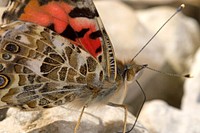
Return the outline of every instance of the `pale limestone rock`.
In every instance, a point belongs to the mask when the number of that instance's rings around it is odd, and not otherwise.
[[[122,2],[116,1],[95,1],[95,4],[102,20],[106,30],[107,31],[112,43],[113,43],[113,47],[115,48],[115,53],[118,59],[123,60],[130,60],[135,54],[137,50],[135,47],[138,47],[138,39],[136,38],[140,37],[141,33],[145,32],[141,27],[135,12],[133,9]]]
[[[184,15],[180,13],[171,20],[167,24],[156,37],[151,43],[152,49],[156,47],[156,49],[160,52],[161,52],[161,55],[158,60],[160,60],[164,59],[168,62],[169,62],[176,71],[180,73],[184,72],[190,68],[191,60],[190,56],[191,57],[195,52],[199,46],[200,46],[199,41],[200,32],[198,24],[195,20],[185,16]],[[175,11],[175,9],[167,7],[160,7],[158,8],[153,8],[148,10],[140,11],[138,12],[138,16],[140,21],[152,34],[156,32],[161,26]],[[153,54],[153,51],[149,53]],[[158,48],[159,48],[160,46],[160,50]]]
[[[164,23],[176,10],[175,8],[170,8],[165,6],[152,8],[143,10],[134,10],[129,6],[121,2],[117,1],[95,1],[95,3],[108,33],[113,44],[117,58],[124,61],[130,60]],[[185,16],[181,12],[171,20],[140,54],[135,60],[140,64],[147,64],[151,67],[164,72],[185,74],[189,72],[189,70],[192,61],[192,57],[199,46],[199,39],[200,33],[198,24],[195,20]],[[183,93],[182,88],[183,80],[180,78],[176,78],[164,76],[162,74],[146,70],[139,80],[140,83],[146,91],[146,95],[151,99],[156,98],[160,98],[168,100],[168,96],[170,101],[172,99],[180,99]],[[134,98],[138,95],[139,86],[131,83],[126,102],[130,103],[134,105],[140,103],[138,100],[143,98],[140,95],[138,99]],[[181,100],[177,100],[175,105],[180,104]]]
[[[194,20],[185,16],[181,13],[180,13],[168,23],[150,44],[141,54],[142,58],[136,59],[139,63],[148,62],[146,63],[155,68],[160,68],[168,66],[172,66],[175,71],[179,73],[184,73],[189,71],[193,57],[200,44],[199,45],[200,39],[200,34],[199,27],[198,23]],[[121,41],[112,42],[115,48],[116,54],[120,59],[122,58],[129,59],[134,56],[129,55],[136,52],[157,30],[169,17],[171,15],[174,13],[175,9],[166,7],[155,8],[144,10],[139,11],[129,10],[128,11],[132,12],[132,17],[128,17],[125,13],[124,19],[117,20],[120,15],[113,16],[118,11],[123,11],[119,5],[118,9],[114,10],[116,8],[109,10],[103,9],[106,14],[101,14],[101,8],[99,8],[100,14],[105,19],[102,21],[106,21],[105,25],[107,24],[106,28],[112,40],[119,40]],[[161,101],[155,102],[151,102],[144,107],[142,113],[140,114],[140,118],[147,128],[149,132],[156,133],[189,133],[187,132],[194,133],[200,132],[200,128],[198,124],[200,122],[199,113],[199,108],[196,109],[192,106],[199,103],[194,100],[199,101],[195,98],[192,98],[192,102],[190,106],[183,107],[183,109],[194,110],[197,112],[193,114],[186,111],[174,108]],[[178,85],[177,80],[181,80],[180,78],[174,79],[170,82],[162,81],[152,75],[152,79],[146,79],[147,85],[143,81],[142,86],[147,86],[143,89],[152,89],[147,92],[147,95],[156,95],[162,97],[161,95],[166,95],[169,91],[169,93],[173,94],[173,98],[180,97],[181,99],[181,94],[182,88],[177,86],[174,88],[168,86],[172,84]],[[189,88],[194,91],[194,95],[198,95],[197,90],[198,92],[197,86],[195,90],[188,86],[192,86],[192,81],[189,85],[185,85]],[[116,17],[114,22],[106,19],[110,17],[105,17],[109,14],[112,14],[108,16]],[[110,4],[106,5],[101,4],[102,8],[110,7],[112,5],[116,2],[110,2]],[[132,93],[134,88],[129,91],[130,97],[134,97]],[[128,29],[129,32],[123,32],[124,29]],[[115,37],[118,32],[121,36]],[[133,99],[133,106],[136,102]],[[127,38],[131,35],[132,33],[132,38]],[[129,21],[133,21],[133,23],[128,23]],[[188,104],[190,103],[190,99],[188,99]],[[133,35],[136,31],[137,35]],[[130,29],[135,30],[135,32],[130,30]],[[152,81],[157,80],[157,83]],[[121,30],[120,27],[124,27]],[[189,82],[192,79],[188,79]],[[200,81],[197,78],[196,81]],[[121,4],[124,6],[128,6]],[[145,76],[145,78],[149,76]],[[143,76],[140,78],[144,78]]]
[[[115,49],[116,56],[120,59],[126,61],[132,59],[135,55],[141,48],[153,35],[176,10],[175,8],[164,7],[159,7],[137,11],[133,9],[129,6],[121,2],[117,1],[95,1],[95,5],[96,5],[101,17],[105,27],[109,35]],[[164,62],[169,62],[174,68],[177,72],[182,72],[189,69],[190,64],[191,60],[187,58],[195,53],[196,49],[199,45],[198,41],[200,34],[199,27],[196,21],[192,19],[187,17],[181,13],[180,13],[171,20],[161,31],[150,43],[140,55],[136,59],[137,62],[141,64],[146,63],[152,66],[156,67],[160,67],[166,63]]]
[[[199,92],[200,84],[200,63],[199,65],[200,60],[200,50],[198,50],[194,58],[192,53],[188,58],[189,61],[194,63],[192,63],[188,64],[188,67],[192,67],[191,68],[190,72],[193,77],[185,80],[184,91],[184,95],[182,101],[181,109],[178,109],[168,105],[165,102],[161,101],[153,101],[145,104],[145,105],[140,116],[140,120],[149,131],[149,132],[154,133],[189,133],[199,133],[200,131],[200,125],[199,127],[200,119],[200,111],[199,113],[200,107],[200,90]],[[191,41],[191,45],[197,44],[197,46],[200,45],[196,42],[200,42],[199,29],[195,22],[193,23],[191,20],[191,28],[187,28],[192,30],[188,33],[194,33],[192,34],[190,35],[194,37],[190,40],[194,39],[195,40]],[[169,88],[167,89],[171,91],[174,93],[176,91]],[[196,30],[193,28],[196,27]],[[195,33],[197,35],[193,35]],[[186,26],[185,29],[187,29]],[[188,22],[190,21],[185,21]],[[190,48],[189,51],[191,50]]]
[[[182,109],[183,111],[195,116],[196,114],[200,119],[200,50],[199,48],[195,56],[193,63],[191,63],[191,71],[192,78],[186,80],[184,86],[184,95],[182,101]],[[200,38],[199,39],[200,41]]]
[[[200,1],[198,0],[194,0],[184,1],[170,0],[125,0],[128,2],[133,4],[136,3],[144,4],[149,5],[157,5],[172,4],[183,3],[189,5],[193,5],[199,7],[200,7]]]
[[[193,60],[193,63],[190,64],[191,68],[190,73],[191,71],[192,78],[186,79],[184,86],[184,95],[182,101],[181,109],[177,109],[172,107],[161,101],[156,101],[150,102],[144,106],[143,110],[141,114],[141,120],[144,125],[148,130],[149,128],[149,132],[156,133],[166,133],[170,132],[177,133],[199,133],[200,131],[200,125],[199,127],[200,119],[200,90],[199,92],[200,86],[200,62],[200,50],[199,48]]]
[[[150,102],[145,104],[145,105],[140,116],[141,121],[149,131],[149,132],[154,133],[199,133],[200,131],[200,125],[199,127],[200,120],[199,113],[197,114],[190,114],[186,113],[183,111],[176,108],[172,107],[168,105],[164,102],[160,100]]]
[[[0,133],[41,133],[39,132],[46,133],[73,133],[74,128],[79,116],[80,112],[76,110],[71,109],[62,107],[56,107],[54,108],[49,109],[39,112],[41,111],[34,111],[24,112],[17,109],[11,108],[9,109],[7,114],[7,118],[0,122]],[[122,127],[124,115],[124,110],[120,108],[116,108],[108,106],[103,106],[105,107],[97,108],[99,109],[86,110],[82,118],[80,126],[78,133],[114,133],[122,130]],[[129,133],[148,133],[147,131],[141,124],[137,123],[136,127]],[[128,117],[128,128],[131,128],[133,122],[134,122],[135,118],[129,112]]]

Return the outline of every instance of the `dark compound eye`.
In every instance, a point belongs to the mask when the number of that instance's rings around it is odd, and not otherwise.
[[[4,75],[0,75],[0,89],[4,88],[8,85],[9,81],[8,77]]]
[[[12,53],[16,53],[19,52],[19,46],[16,44],[12,43],[8,43],[5,47],[6,50]]]

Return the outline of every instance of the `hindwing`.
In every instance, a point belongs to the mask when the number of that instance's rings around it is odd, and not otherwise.
[[[82,105],[86,104],[87,102],[93,95],[88,85],[99,84],[104,80],[104,72],[102,67],[96,59],[88,53],[80,48],[71,41],[44,27],[31,23],[19,21],[16,21],[7,25],[1,26],[0,33],[1,38],[0,53],[0,105],[7,106],[19,106],[26,109],[51,107],[78,100],[83,101]]]

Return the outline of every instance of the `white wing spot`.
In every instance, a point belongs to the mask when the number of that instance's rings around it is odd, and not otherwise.
[[[20,42],[26,44],[31,45],[30,41],[28,40],[27,36],[23,35],[17,35],[16,38],[20,38],[21,39],[16,39]]]
[[[37,74],[39,74],[40,76],[41,72],[40,68],[43,62],[43,60],[41,59],[36,59],[38,60],[34,60],[28,61],[26,62],[28,67]]]

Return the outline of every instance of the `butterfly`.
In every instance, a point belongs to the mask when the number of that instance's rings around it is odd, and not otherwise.
[[[132,60],[128,62],[124,63],[116,58],[112,44],[106,32],[98,13],[92,0],[17,0],[15,1],[10,1],[8,9],[4,13],[2,17],[3,23],[0,28],[1,43],[0,44],[0,107],[16,107],[25,110],[36,110],[54,107],[66,104],[78,108],[82,108],[81,114],[74,130],[75,133],[77,132],[82,116],[86,107],[104,105],[106,104],[117,107],[123,107],[127,115],[127,110],[126,106],[122,104],[124,98],[127,90],[124,87],[127,81],[131,81],[136,79],[140,73],[145,67],[145,65],[138,65]],[[123,133],[126,133],[126,115],[124,115],[124,122]]]

